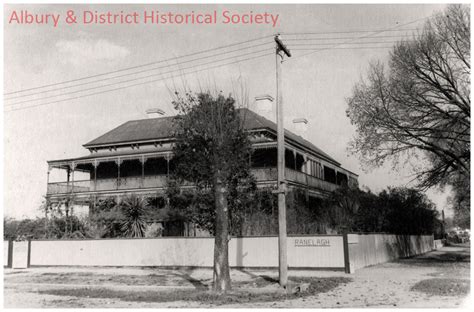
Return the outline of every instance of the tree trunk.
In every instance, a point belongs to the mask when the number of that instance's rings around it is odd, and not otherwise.
[[[229,235],[228,205],[226,195],[226,188],[218,176],[215,180],[214,190],[215,194],[215,206],[216,212],[215,235],[214,258],[214,265],[213,290],[220,293],[224,293],[231,288],[229,267],[228,254],[228,233]]]

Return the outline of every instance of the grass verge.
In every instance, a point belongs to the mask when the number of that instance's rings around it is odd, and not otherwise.
[[[470,290],[470,285],[469,280],[462,279],[442,278],[434,278],[430,279],[423,280],[415,284],[411,289],[413,291],[417,291],[425,293],[430,295],[443,296],[464,296],[468,294]]]
[[[293,278],[289,281],[294,284],[299,283],[309,283],[309,287],[305,292],[293,293],[282,292],[276,287],[262,287],[257,290],[241,286],[223,295],[216,294],[207,290],[201,289],[181,289],[157,291],[137,291],[115,290],[105,288],[92,288],[84,287],[72,289],[44,289],[36,292],[43,294],[84,298],[93,298],[116,299],[124,301],[139,302],[162,302],[189,301],[217,305],[252,302],[267,302],[278,301],[316,295],[320,293],[325,293],[352,280],[344,277],[330,277],[328,278]],[[276,286],[276,284],[268,280],[269,286]]]

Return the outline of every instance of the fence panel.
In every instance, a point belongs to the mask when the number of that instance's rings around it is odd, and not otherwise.
[[[23,267],[27,258],[32,266],[134,266],[213,267],[214,239],[210,237],[163,237],[146,239],[101,239],[79,240],[43,240],[31,241],[30,249],[26,250],[27,242],[15,242],[13,250],[13,267]],[[353,272],[357,269],[394,260],[400,258],[413,256],[433,250],[433,235],[417,236],[408,236],[384,234],[347,234],[347,257],[346,262],[344,254],[344,240],[342,235],[315,235],[289,236],[287,241],[288,255],[288,265],[292,268],[308,268],[345,269],[345,262],[350,263],[346,270]],[[229,264],[233,267],[278,267],[278,236],[263,236],[261,237],[233,237],[229,243]]]
[[[360,268],[387,262],[401,258],[409,257],[425,253],[429,251],[433,250],[433,235],[403,235],[381,234],[349,234],[348,238],[350,266],[351,272]]]
[[[81,266],[156,266],[213,267],[214,239],[210,237],[194,238],[178,237],[168,238],[164,237],[151,239],[113,239],[91,240],[40,240],[31,242],[31,266],[54,266],[58,265]],[[299,268],[344,268],[343,238],[339,235],[323,235],[321,236],[294,236],[288,237],[288,263],[290,267]],[[229,243],[229,264],[233,267],[278,267],[278,237],[274,236],[267,237],[233,237]]]

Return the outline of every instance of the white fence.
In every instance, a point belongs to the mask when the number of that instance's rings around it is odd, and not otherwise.
[[[4,253],[4,266],[11,266],[10,256],[11,252],[10,247],[11,243],[8,241],[4,241],[3,251]]]
[[[175,267],[213,267],[214,239],[209,237],[198,238],[182,237],[167,237],[150,239],[113,239],[91,240],[41,240],[31,241],[30,266],[152,266]],[[342,235],[326,235],[322,236],[295,236],[288,237],[288,265],[293,268],[335,268],[344,269],[344,258],[343,239]],[[229,261],[231,267],[278,267],[278,239],[275,235],[270,237],[244,237],[232,238],[229,243]]]
[[[8,249],[8,242],[4,242],[4,249],[8,254],[4,259],[4,263],[11,263],[13,267],[42,266],[148,266],[171,267],[213,267],[214,239],[210,237],[162,237],[145,239],[103,239],[69,240],[35,240],[28,242],[15,242]],[[339,235],[323,235],[289,236],[287,244],[288,252],[288,264],[290,268],[335,269],[344,269],[349,273],[364,267],[385,262],[404,257],[408,257],[434,250],[433,236],[406,236],[383,234],[347,234],[347,236]],[[278,239],[275,235],[264,237],[233,237],[229,243],[229,263],[231,267],[268,268],[278,267]],[[8,252],[12,250],[13,256]]]
[[[409,257],[425,253],[434,249],[434,241],[432,235],[422,235],[418,236],[412,235],[373,234],[348,234],[348,244],[350,267],[350,271],[353,272],[357,269],[377,264],[388,262],[396,259]]]

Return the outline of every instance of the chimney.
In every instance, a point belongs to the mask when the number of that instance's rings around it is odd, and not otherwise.
[[[308,129],[308,120],[305,118],[295,118],[297,119],[293,119],[294,128],[297,135],[304,137],[305,137],[306,134]]]
[[[158,108],[153,108],[151,109],[147,109],[146,112],[148,118],[157,118],[164,115],[165,113],[164,111]]]
[[[276,117],[274,107],[274,99],[271,95],[265,94],[266,95],[256,96],[255,98],[254,107],[254,111],[258,114],[270,120],[275,122],[276,121]]]

